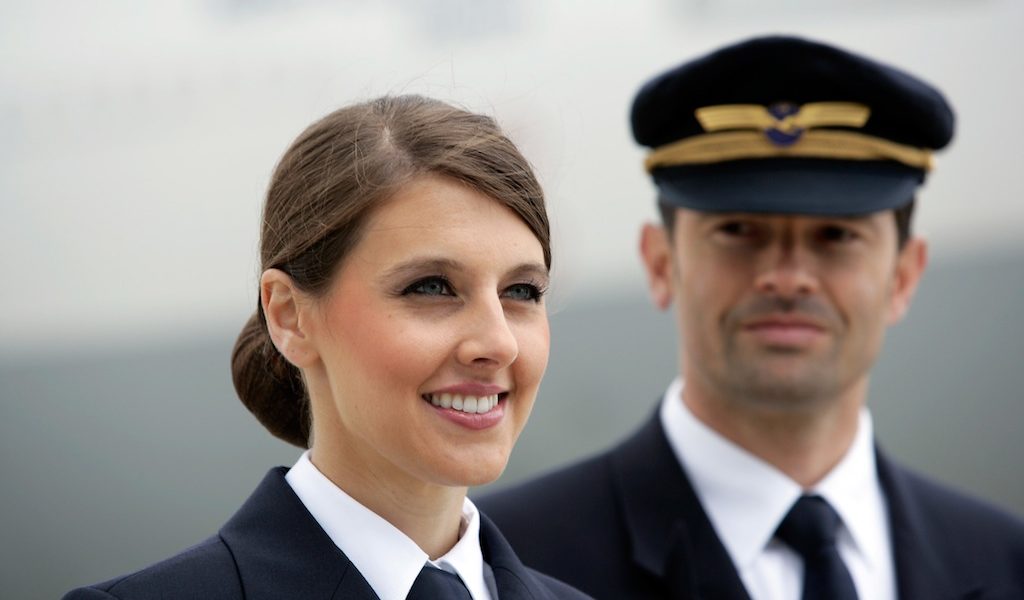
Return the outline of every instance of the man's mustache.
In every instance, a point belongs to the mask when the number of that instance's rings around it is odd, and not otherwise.
[[[819,297],[800,297],[758,296],[730,311],[727,320],[732,323],[741,323],[779,315],[804,317],[811,319],[831,328],[841,323],[838,312]]]

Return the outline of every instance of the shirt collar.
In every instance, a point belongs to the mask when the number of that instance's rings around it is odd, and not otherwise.
[[[860,412],[857,432],[851,446],[843,458],[811,491],[825,498],[838,513],[844,526],[840,533],[850,536],[853,548],[862,555],[869,566],[878,566],[877,561],[886,559],[887,529],[877,527],[877,523],[887,523],[887,516],[884,495],[877,477],[876,459],[873,438],[873,423],[868,409],[864,408]]]
[[[463,506],[463,520],[459,540],[450,551],[435,561],[431,561],[415,542],[386,520],[358,502],[333,483],[313,465],[306,450],[287,474],[286,480],[312,516],[340,550],[346,555],[381,600],[404,600],[424,565],[429,563],[456,574],[463,580],[474,600],[490,600],[483,573],[484,567],[479,539],[480,517],[475,505],[466,497]]]
[[[490,596],[484,594],[484,589],[489,589],[485,581],[484,572],[485,568],[482,557],[482,552],[480,544],[480,519],[479,512],[470,499],[466,497],[463,504],[462,515],[462,525],[460,529],[460,537],[456,544],[444,555],[436,561],[430,561],[435,565],[459,576],[466,585],[475,600],[490,600]]]
[[[743,569],[750,565],[772,540],[775,531],[793,504],[803,492],[801,486],[773,466],[725,438],[696,418],[682,401],[683,381],[678,377],[667,389],[660,408],[660,418],[670,444],[677,459],[690,478],[696,493],[716,532],[738,568]],[[874,524],[885,520],[881,491],[876,475],[871,419],[867,410],[863,408],[853,444],[840,462],[810,493],[820,494],[836,509],[854,546],[863,554],[874,556],[883,542]]]

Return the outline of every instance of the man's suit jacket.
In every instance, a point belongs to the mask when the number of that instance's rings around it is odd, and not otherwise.
[[[631,437],[608,452],[514,488],[482,498],[477,503],[497,523],[523,561],[600,599],[748,599],[741,580],[668,442],[657,413]],[[929,481],[893,463],[878,452],[878,474],[887,499],[900,599],[955,599],[1024,598],[1024,522]]]
[[[280,467],[271,470],[248,500],[216,535],[180,554],[135,573],[69,592],[64,600],[131,600],[218,599],[378,600],[377,596],[348,558],[338,548],[309,513],[285,480],[287,469]],[[562,583],[524,567],[494,524],[481,514],[481,545],[485,561],[492,567],[500,600],[586,600],[586,596]]]

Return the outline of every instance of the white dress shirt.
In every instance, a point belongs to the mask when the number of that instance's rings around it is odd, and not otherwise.
[[[844,457],[813,489],[806,490],[776,468],[725,438],[696,418],[682,401],[683,382],[677,378],[668,388],[660,408],[660,418],[673,451],[688,476],[703,507],[736,568],[752,600],[800,600],[803,576],[802,558],[774,537],[774,532],[797,499],[804,493],[820,495],[830,503],[842,520],[837,539],[838,550],[850,572],[860,598],[878,600],[896,600],[895,573],[885,499],[877,477],[871,418],[866,408],[862,410],[855,439]]]
[[[286,475],[286,480],[309,512],[334,543],[351,561],[381,600],[404,600],[424,565],[429,564],[458,575],[465,584],[474,600],[495,600],[497,596],[492,571],[483,561],[479,537],[480,519],[478,510],[468,497],[464,500],[459,540],[450,551],[435,561],[431,561],[415,542],[386,520],[352,498],[322,474],[310,460],[306,450]]]

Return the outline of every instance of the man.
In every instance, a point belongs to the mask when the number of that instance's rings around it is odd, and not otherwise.
[[[869,374],[888,326],[904,316],[926,263],[926,243],[909,232],[914,196],[931,165],[931,154],[952,139],[953,113],[939,92],[905,73],[829,46],[793,38],[771,37],[739,43],[673,69],[646,84],[634,100],[632,122],[636,141],[652,149],[645,163],[658,188],[663,224],[644,226],[640,248],[654,303],[664,309],[674,305],[681,348],[680,373],[651,419],[631,437],[605,454],[480,501],[526,563],[604,599],[691,598],[813,599],[1024,598],[1024,523],[910,472],[875,447],[866,403]]]

